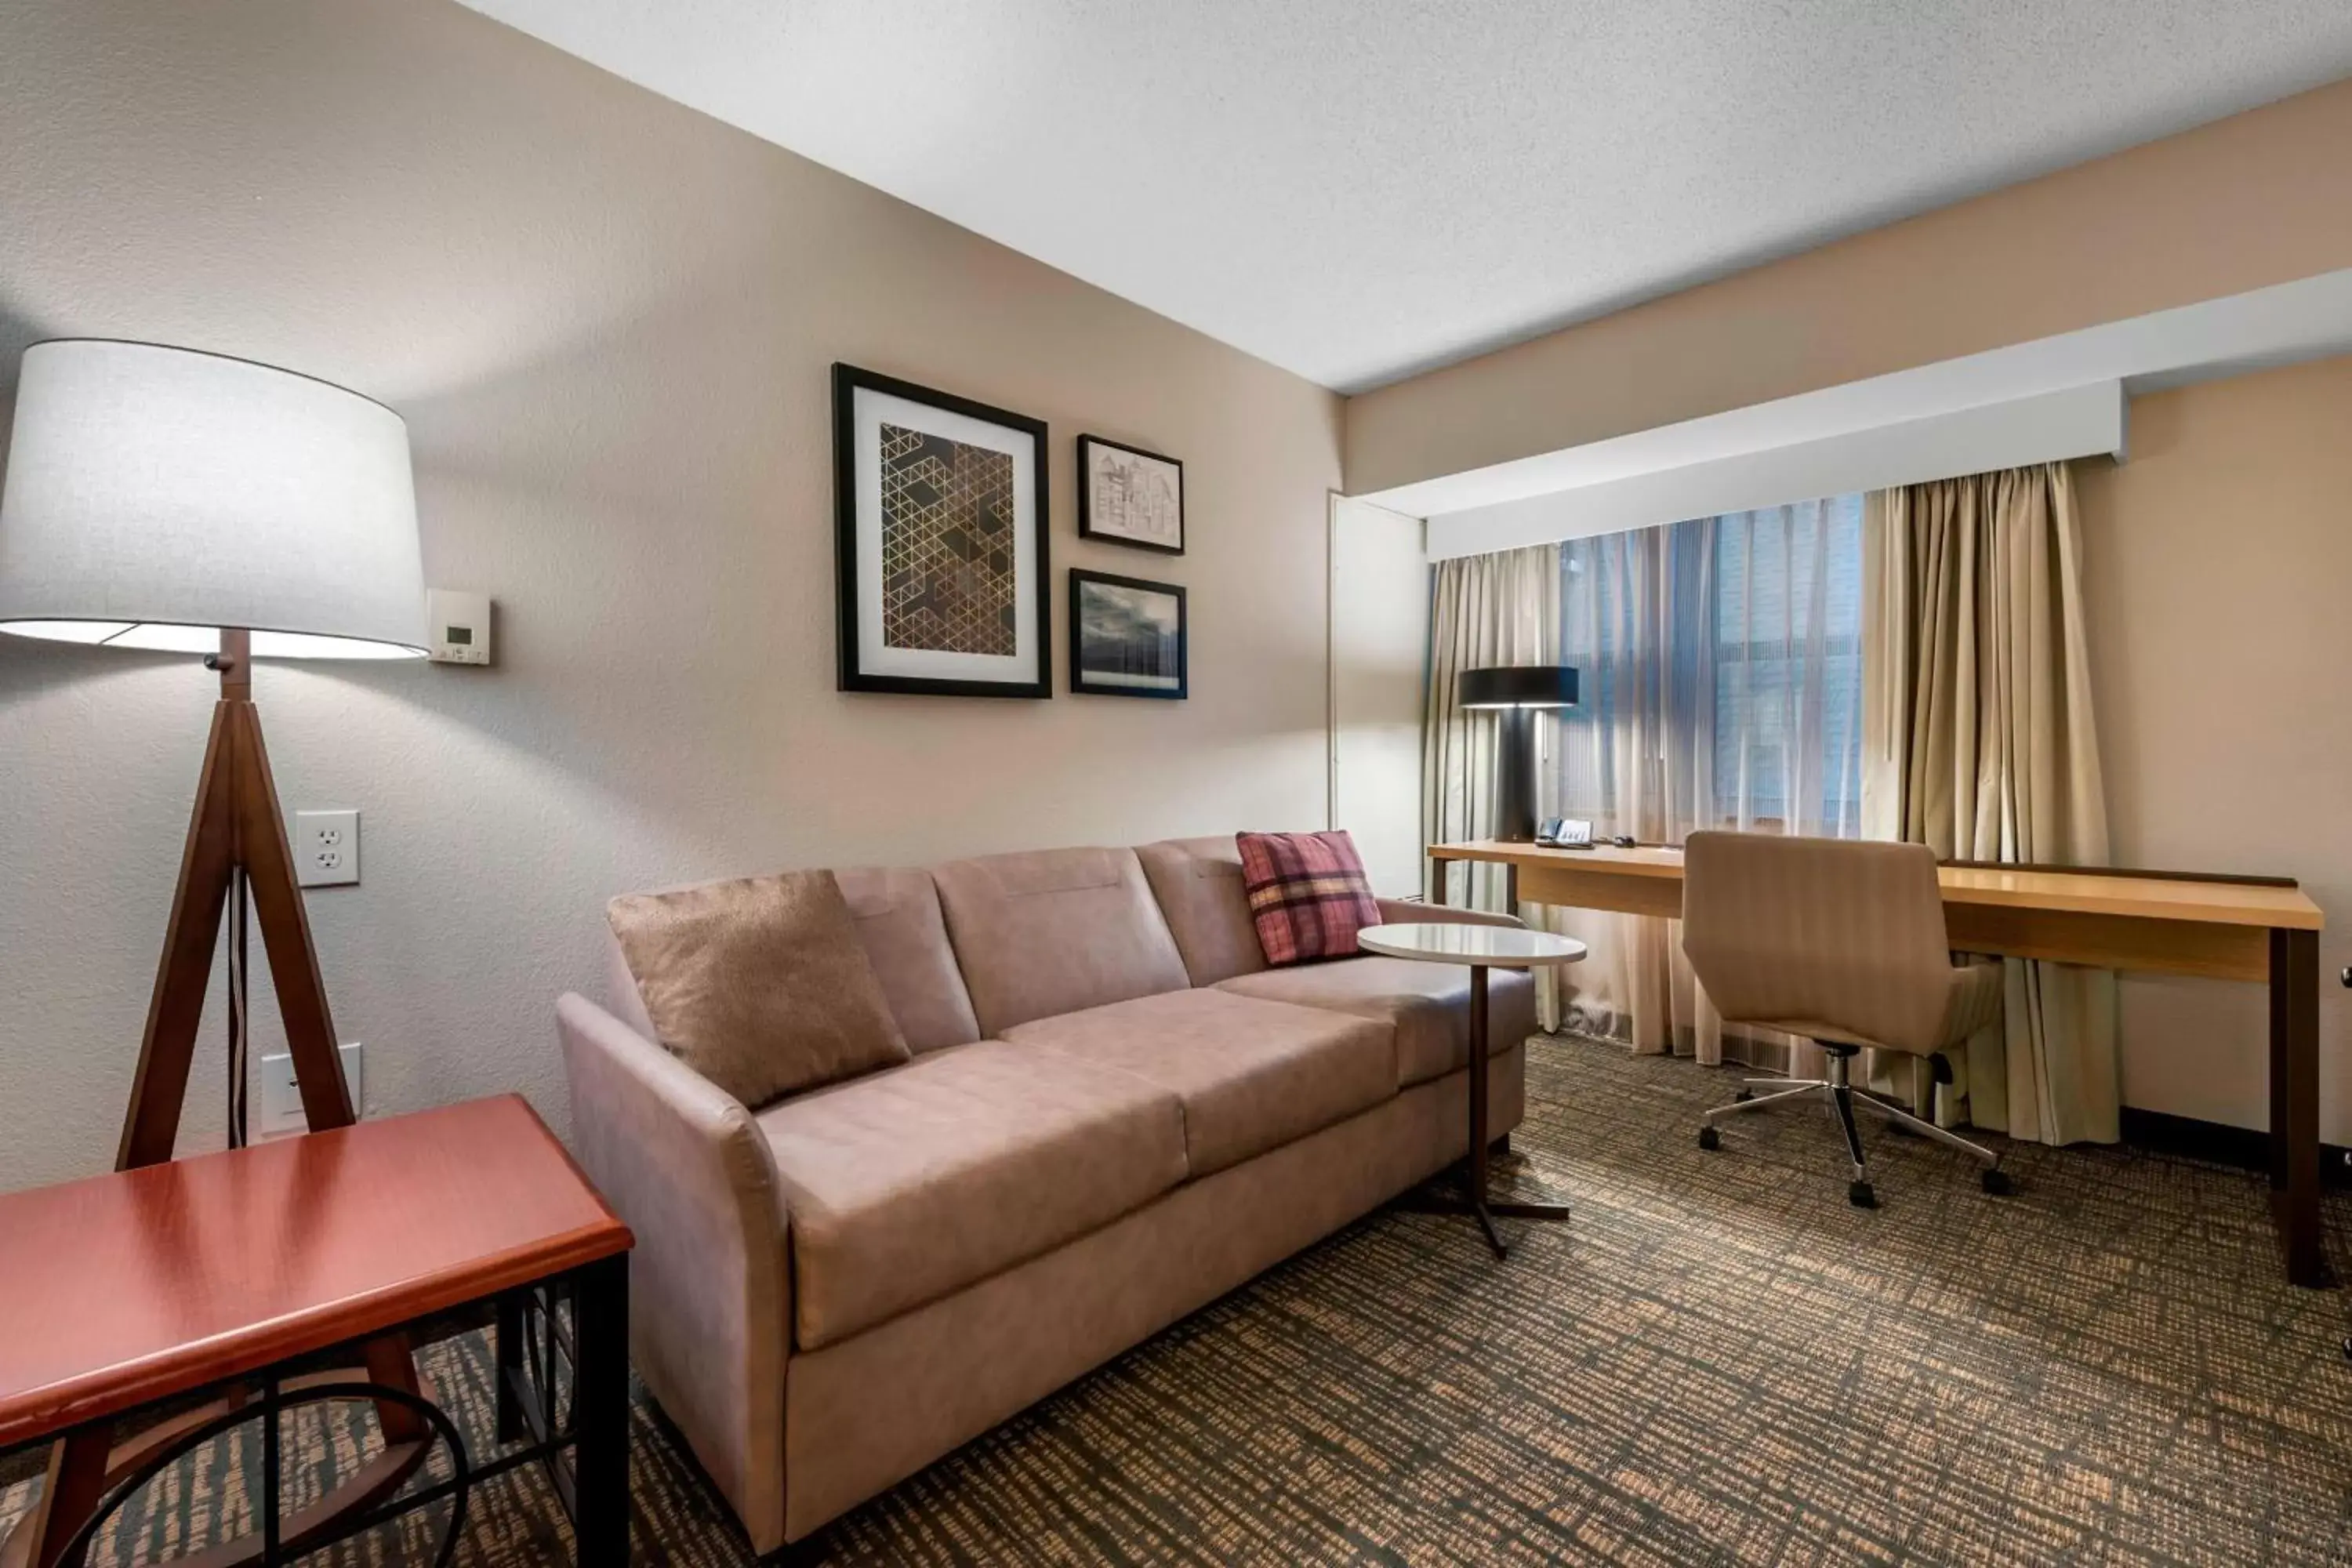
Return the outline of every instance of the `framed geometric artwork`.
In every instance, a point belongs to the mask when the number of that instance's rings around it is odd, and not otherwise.
[[[1038,698],[1051,697],[1046,426],[1041,421],[837,363],[833,368],[837,531],[839,689],[846,691]]]
[[[1079,536],[1174,554],[1184,553],[1183,472],[1181,461],[1095,436],[1080,435],[1077,440]]]
[[[1075,569],[1069,572],[1070,688],[1074,693],[1183,700],[1189,694],[1189,658],[1186,592],[1182,586]]]

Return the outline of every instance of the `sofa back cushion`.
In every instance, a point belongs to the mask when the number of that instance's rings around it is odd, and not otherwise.
[[[949,933],[981,1029],[991,1037],[1027,1021],[1189,986],[1186,968],[1133,850],[1123,848],[1076,848],[1012,854],[944,863],[932,868]]]
[[[981,1037],[971,1001],[949,941],[936,888],[929,871],[918,868],[855,868],[837,871],[836,878],[856,924],[857,934],[909,1049],[918,1054],[976,1041]]]
[[[855,921],[833,873],[820,869],[712,883],[670,892],[627,895],[612,900],[606,911],[660,1045],[746,1106],[758,1107],[792,1093],[908,1060],[908,1047],[858,938]]]
[[[1235,836],[1165,840],[1139,847],[1136,851],[1194,986],[1210,986],[1242,974],[1262,972],[1267,965],[1251,914]]]

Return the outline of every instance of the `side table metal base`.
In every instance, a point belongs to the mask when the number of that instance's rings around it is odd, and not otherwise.
[[[1572,1217],[1570,1205],[1487,1198],[1481,1203],[1461,1195],[1417,1190],[1400,1196],[1391,1206],[1405,1213],[1476,1216],[1497,1259],[1507,1257],[1507,1247],[1496,1230],[1493,1221],[1497,1218],[1563,1223]]]
[[[1460,1195],[1444,1195],[1423,1188],[1399,1196],[1391,1206],[1404,1212],[1470,1215],[1476,1219],[1497,1259],[1507,1257],[1507,1248],[1496,1227],[1496,1218],[1561,1223],[1571,1217],[1568,1205],[1496,1198],[1489,1190],[1490,1160],[1498,1144],[1507,1150],[1507,1131],[1498,1140],[1491,1131],[1491,1037],[1488,972],[1491,967],[1524,969],[1576,962],[1586,954],[1584,945],[1550,934],[1516,928],[1501,931],[1460,925],[1405,923],[1365,928],[1357,940],[1365,951],[1412,961],[1463,963],[1469,969],[1465,1047],[1467,1060],[1462,1086],[1466,1102],[1465,1153],[1452,1170]]]

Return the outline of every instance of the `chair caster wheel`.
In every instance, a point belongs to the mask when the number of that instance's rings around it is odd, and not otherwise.
[[[2010,1195],[2014,1192],[2013,1184],[2009,1175],[1996,1168],[1982,1172],[1981,1182],[1983,1192],[1992,1195]]]
[[[1735,1102],[1744,1102],[1751,1100],[1755,1098],[1753,1090],[1744,1088],[1735,1095]]]
[[[1877,1205],[1874,1192],[1870,1183],[1857,1180],[1849,1184],[1849,1200],[1853,1206],[1867,1209],[1876,1208]]]
[[[1711,1126],[1702,1126],[1698,1132],[1698,1146],[1704,1150],[1717,1150],[1720,1145],[1719,1135],[1717,1129]]]

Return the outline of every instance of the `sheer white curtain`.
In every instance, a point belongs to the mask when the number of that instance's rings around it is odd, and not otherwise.
[[[1860,833],[1862,498],[1849,496],[1571,542],[1560,546],[1561,661],[1580,668],[1580,705],[1559,716],[1540,810],[1593,821],[1595,832],[1671,845],[1702,826],[1849,837]],[[1724,1059],[1724,1028],[1682,959],[1677,921],[1582,910],[1529,910],[1549,928],[1588,942],[1592,957],[1559,975],[1543,995],[1543,1022],[1627,1037],[1638,1051],[1690,1053],[1709,1063]],[[1788,1039],[1775,1036],[1735,1044],[1732,1056],[1774,1066],[1790,1065]]]

